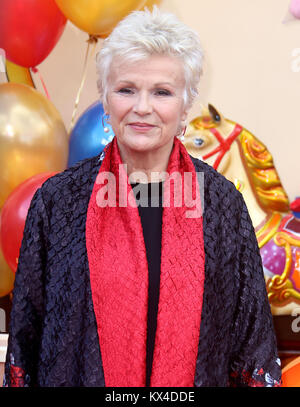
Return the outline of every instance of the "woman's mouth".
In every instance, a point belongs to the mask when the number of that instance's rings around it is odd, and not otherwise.
[[[151,124],[147,123],[139,122],[135,122],[133,123],[129,123],[130,128],[138,132],[144,133],[154,128],[155,126]]]

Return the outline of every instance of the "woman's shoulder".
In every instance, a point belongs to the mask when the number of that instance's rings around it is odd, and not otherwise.
[[[213,167],[201,160],[189,155],[195,167],[196,172],[204,174],[202,178],[204,183],[204,187],[206,191],[211,191],[211,192],[215,191],[216,194],[221,196],[228,195],[234,199],[238,197],[241,198],[241,193],[236,189],[235,185],[224,176],[213,168]]]
[[[48,178],[40,187],[43,198],[45,202],[52,198],[56,201],[62,197],[66,198],[70,193],[73,200],[79,195],[86,196],[89,190],[91,190],[98,172],[100,164],[99,159],[99,155],[79,161],[74,165]]]

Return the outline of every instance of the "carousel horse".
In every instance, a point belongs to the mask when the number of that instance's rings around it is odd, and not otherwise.
[[[288,197],[281,183],[270,153],[264,144],[242,126],[235,122],[224,118],[212,105],[208,105],[208,109],[203,109],[202,115],[191,121],[182,140],[189,154],[208,163],[230,180],[243,195],[253,223],[261,253],[268,296],[273,315],[293,315],[296,309],[300,315],[300,217],[295,210],[291,211]]]

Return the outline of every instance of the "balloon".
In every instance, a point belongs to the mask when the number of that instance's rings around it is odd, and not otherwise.
[[[8,60],[6,60],[6,73],[7,79],[9,82],[20,83],[26,84],[35,88],[35,87],[31,74],[30,69],[17,65],[12,62]]]
[[[46,58],[58,41],[66,25],[66,19],[57,6],[54,0],[0,0],[0,47],[5,50],[7,59],[15,63],[24,67],[33,67],[39,64]]]
[[[297,357],[285,366],[282,370],[282,387],[300,387],[300,357]]]
[[[0,249],[0,297],[3,297],[7,295],[13,290],[14,282],[15,275],[8,265],[3,255],[1,248]]]
[[[99,102],[95,102],[82,114],[76,123],[71,133],[70,138],[69,150],[68,167],[69,167],[81,160],[92,157],[99,154],[104,148],[109,141],[111,141],[114,135],[112,130],[109,126],[109,132],[105,133],[103,129],[102,120],[102,116],[104,112],[102,104]]]
[[[15,272],[17,268],[17,264],[22,240],[25,223],[29,207],[34,194],[39,187],[51,176],[55,175],[55,173],[51,173],[47,173],[37,174],[22,183],[10,194],[3,207],[1,213],[0,233],[1,245],[4,257],[11,269]]]
[[[112,30],[117,23],[133,10],[142,8],[145,4],[147,0],[70,0],[55,0],[58,6],[67,18],[79,28],[92,35],[102,37],[106,37]]]
[[[0,209],[8,196],[20,183],[34,175],[42,172],[55,171],[61,171],[66,168],[68,155],[68,135],[63,122],[58,112],[54,106],[49,100],[36,90],[28,85],[13,83],[0,84],[0,204]]]
[[[289,10],[290,12],[295,18],[300,19],[300,1],[298,0],[291,0],[289,7]]]

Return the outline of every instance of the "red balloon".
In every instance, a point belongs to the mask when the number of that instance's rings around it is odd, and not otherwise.
[[[66,25],[66,18],[59,9],[54,0],[0,0],[0,48],[4,49],[6,54],[6,58],[18,65],[25,67],[34,67],[39,64],[46,58],[58,41]]]
[[[27,215],[30,204],[35,192],[47,179],[56,174],[48,172],[39,174],[38,174],[28,179],[22,183],[15,189],[14,189],[5,202],[1,210],[0,227],[0,236],[2,251],[5,259],[11,269],[16,273],[19,254],[22,241],[24,228]]]

